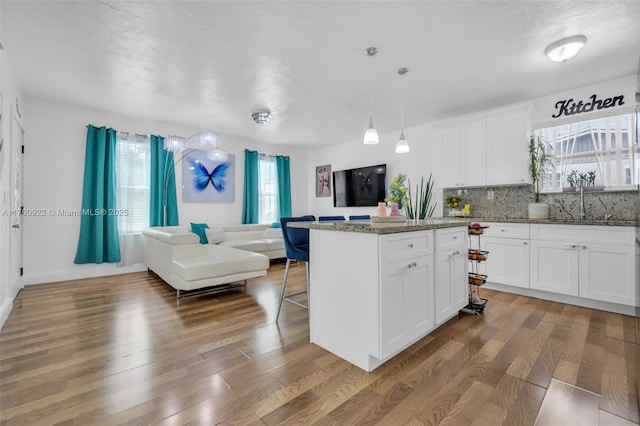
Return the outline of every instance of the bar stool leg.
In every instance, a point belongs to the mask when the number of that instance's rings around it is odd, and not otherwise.
[[[280,298],[279,305],[276,318],[276,323],[278,320],[282,305],[285,295],[286,284],[288,276],[291,259],[287,259],[286,264],[285,272],[282,286]]]

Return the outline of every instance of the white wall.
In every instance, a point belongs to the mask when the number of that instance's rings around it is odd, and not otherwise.
[[[81,208],[86,132],[86,125],[107,126],[128,133],[190,136],[196,130],[182,128],[171,124],[39,100],[26,99],[29,114],[25,139],[25,165],[24,200],[26,209],[42,209],[46,211],[62,209],[75,210]],[[24,217],[24,283],[30,284],[123,273],[133,270],[143,270],[142,264],[126,268],[110,264],[94,265],[75,265],[73,261],[77,247],[80,217],[47,215],[43,217]],[[201,203],[181,203],[181,172],[182,162],[176,167],[180,223],[188,225],[190,221],[217,224],[236,224],[241,222],[244,163],[244,148],[255,149],[263,153],[289,155],[291,159],[293,214],[306,213],[307,186],[301,177],[306,169],[306,152],[300,148],[264,145],[257,142],[222,135],[224,148],[236,156],[235,185],[235,202],[231,204]]]
[[[433,201],[438,203],[434,216],[442,216],[442,190],[437,186],[440,173],[440,152],[435,136],[435,129],[431,124],[419,126],[405,129],[405,137],[410,146],[410,152],[405,154],[395,154],[395,145],[399,136],[399,131],[380,135],[380,143],[376,145],[364,145],[361,138],[347,143],[313,150],[309,154],[309,165],[307,175],[309,191],[309,211],[317,216],[324,215],[342,215],[346,217],[351,214],[368,214],[375,215],[375,207],[359,207],[339,208],[333,207],[333,197],[316,197],[314,188],[315,182],[315,167],[330,164],[332,171],[364,166],[387,164],[387,187],[391,181],[391,178],[400,173],[406,174],[411,182],[412,194],[423,176],[426,180],[432,172],[436,185]]]

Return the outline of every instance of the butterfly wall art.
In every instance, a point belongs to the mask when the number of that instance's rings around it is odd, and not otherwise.
[[[209,202],[232,203],[235,201],[235,156],[232,154],[228,154],[227,158],[223,161],[212,160],[207,157],[207,151],[201,150],[193,150],[183,162],[182,173],[182,194],[183,202]]]

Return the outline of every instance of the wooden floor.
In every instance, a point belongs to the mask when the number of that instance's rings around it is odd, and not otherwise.
[[[250,280],[248,291],[176,301],[174,291],[153,274],[140,273],[71,282],[29,286],[20,291],[11,314],[0,333],[0,422],[9,425],[116,425],[120,424],[201,425],[227,424],[246,425],[307,424],[456,425],[627,425],[640,423],[638,385],[640,366],[639,326],[636,318],[497,292],[482,292],[490,300],[483,316],[460,315],[373,372],[368,374],[309,342],[307,310],[285,303],[279,326],[274,323],[284,265],[275,264],[264,279]],[[304,287],[304,266],[293,266],[291,277],[294,287]]]

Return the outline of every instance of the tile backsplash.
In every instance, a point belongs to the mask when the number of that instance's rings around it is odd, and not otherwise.
[[[448,209],[444,201],[447,196],[456,195],[462,199],[462,205],[471,204],[471,217],[480,217],[524,219],[528,218],[528,205],[533,199],[530,185],[524,186],[505,186],[458,189],[443,189],[443,216],[448,216]],[[606,213],[614,215],[613,220],[640,220],[640,191],[586,191],[584,194],[587,219],[602,219]],[[564,193],[541,194],[542,201],[550,204],[549,219],[580,219],[580,192],[563,192]],[[490,191],[493,191],[493,199],[489,200]]]

